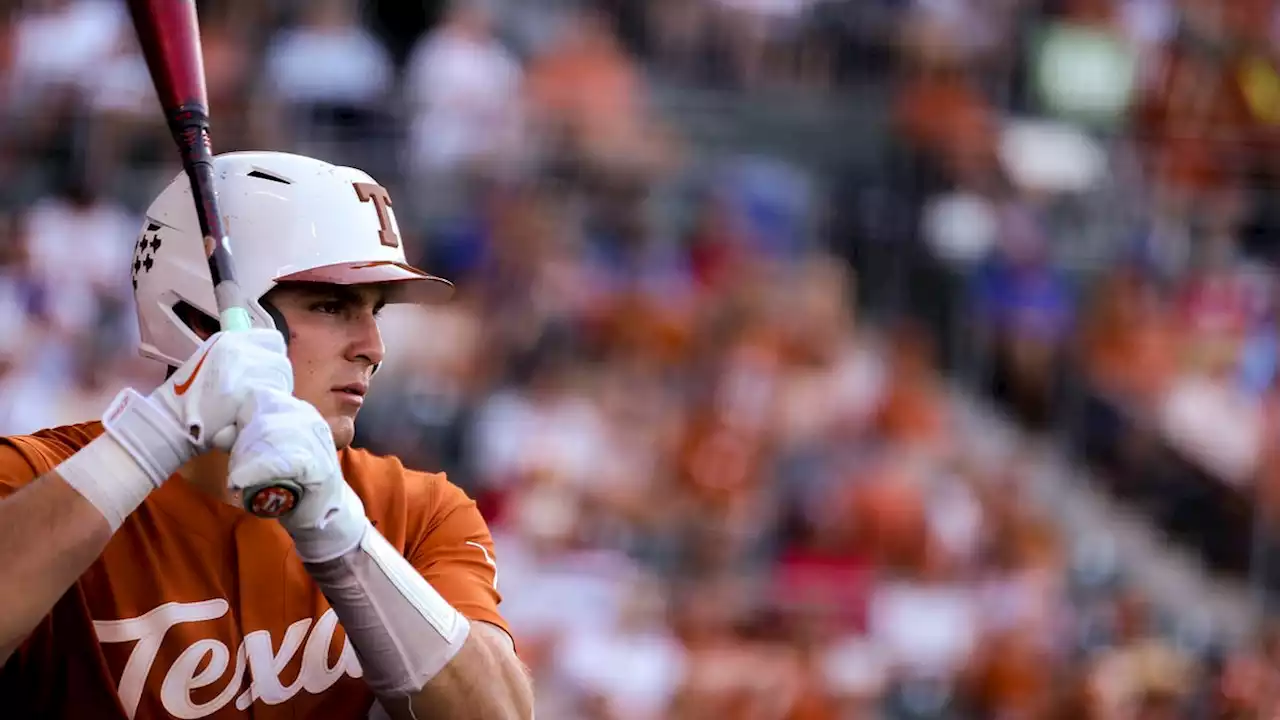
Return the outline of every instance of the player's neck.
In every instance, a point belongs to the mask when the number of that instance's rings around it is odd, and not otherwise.
[[[178,474],[192,486],[204,494],[231,505],[239,507],[238,499],[227,487],[227,481],[229,465],[229,455],[224,451],[212,450],[191,460],[179,470]]]

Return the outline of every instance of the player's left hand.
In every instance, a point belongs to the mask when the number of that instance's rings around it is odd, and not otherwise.
[[[279,520],[294,538],[300,556],[307,563],[324,562],[341,556],[355,548],[370,527],[361,501],[344,479],[330,428],[318,411],[310,404],[284,392],[272,392],[259,400],[252,419],[241,429],[231,451],[228,483],[231,489],[239,492],[280,479],[292,480],[303,488],[303,496],[296,508]]]

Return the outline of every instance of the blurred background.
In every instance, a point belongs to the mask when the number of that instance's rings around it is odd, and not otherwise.
[[[387,312],[388,359],[361,418],[359,444],[448,476],[479,501],[496,537],[504,611],[539,685],[539,717],[555,720],[809,720],[1274,718],[1280,705],[1280,632],[1270,619],[1280,581],[1280,344],[1273,263],[1280,259],[1280,8],[1275,0],[210,0],[199,5],[217,149],[286,149],[366,169],[390,189],[411,260],[458,283],[459,299],[445,307]],[[122,3],[112,0],[8,0],[0,17],[0,434],[96,418],[121,385],[154,386],[162,369],[138,358],[128,267],[145,204],[179,170]]]

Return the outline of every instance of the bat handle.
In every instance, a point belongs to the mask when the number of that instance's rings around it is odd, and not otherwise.
[[[222,309],[219,315],[221,329],[232,332],[245,331],[251,329],[252,325],[250,315],[243,307],[233,306]]]
[[[242,504],[247,511],[256,516],[264,518],[280,518],[292,512],[303,497],[304,492],[301,486],[292,480],[276,479],[270,483],[244,489],[242,497]]]
[[[269,483],[248,488],[242,494],[242,502],[245,509],[255,516],[266,518],[280,518],[290,513],[302,499],[304,492],[300,485],[290,480],[277,479]],[[252,326],[250,316],[243,307],[228,304],[219,313],[221,329],[232,332],[249,330]]]

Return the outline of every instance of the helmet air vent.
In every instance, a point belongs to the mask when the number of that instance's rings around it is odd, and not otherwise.
[[[293,183],[287,179],[264,171],[259,169],[256,169],[246,174],[250,177],[266,180],[288,185]]]

